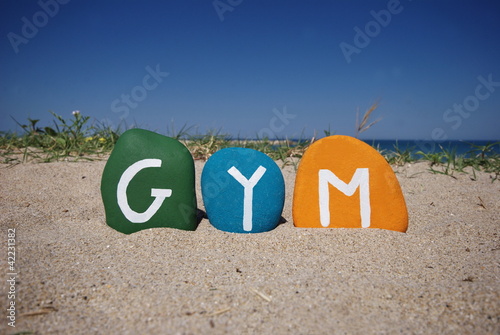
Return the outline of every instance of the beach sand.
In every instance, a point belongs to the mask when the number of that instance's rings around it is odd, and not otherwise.
[[[293,226],[291,209],[295,171],[291,165],[283,169],[287,195],[283,216],[287,221],[272,231],[258,234],[235,234],[218,231],[204,218],[195,232],[167,228],[149,229],[126,236],[106,226],[100,193],[100,181],[105,161],[84,162],[28,163],[9,167],[0,165],[1,251],[1,311],[0,333],[13,334],[28,330],[36,334],[402,334],[500,334],[500,181],[492,182],[488,173],[477,173],[477,180],[471,180],[472,175],[455,173],[456,178],[427,172],[428,164],[424,162],[395,168],[407,203],[410,221],[407,233],[373,229],[300,229]],[[15,329],[7,325],[8,293],[7,234],[9,228],[15,228],[16,242]],[[196,161],[198,208],[203,209],[199,181],[204,162]]]

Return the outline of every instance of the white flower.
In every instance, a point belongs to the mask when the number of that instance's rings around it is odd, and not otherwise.
[[[78,110],[76,110],[72,112],[72,115],[76,116],[76,115],[80,114],[80,111]]]

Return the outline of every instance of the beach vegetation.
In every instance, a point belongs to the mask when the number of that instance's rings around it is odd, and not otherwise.
[[[123,131],[119,127],[115,129],[109,126],[96,122],[90,123],[90,117],[82,115],[79,111],[73,111],[69,120],[53,112],[50,112],[54,118],[51,125],[45,126],[39,125],[40,120],[28,118],[26,123],[15,120],[22,132],[0,132],[0,162],[8,166],[31,161],[38,162],[97,160],[106,159]],[[455,148],[446,148],[440,145],[438,150],[431,152],[416,151],[414,147],[409,146],[401,147],[397,141],[392,150],[383,149],[373,141],[372,146],[382,154],[391,165],[398,166],[424,161],[429,163],[429,172],[454,177],[456,173],[467,173],[473,181],[477,178],[476,171],[488,172],[492,181],[500,179],[500,142],[492,142],[482,146],[469,142],[470,150],[464,154],[458,154]],[[182,142],[190,151],[195,160],[206,160],[218,150],[229,147],[241,147],[254,149],[263,152],[284,166],[290,165],[297,168],[300,159],[309,146],[316,140],[316,136],[309,138],[302,135],[299,139],[273,139],[265,138],[247,139],[235,138],[219,129],[209,131],[205,134],[199,134],[194,126],[184,125],[177,131],[172,123],[165,134]],[[370,116],[377,107],[375,102],[356,124],[356,134],[358,135],[381,120],[369,121]],[[329,128],[323,132],[328,136],[334,133]]]

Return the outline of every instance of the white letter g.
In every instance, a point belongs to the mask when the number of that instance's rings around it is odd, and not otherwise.
[[[151,188],[151,196],[155,198],[153,202],[145,212],[139,213],[131,209],[128,203],[126,191],[130,182],[138,172],[145,168],[152,167],[161,167],[162,163],[160,159],[144,159],[133,164],[125,170],[120,179],[117,189],[117,198],[119,207],[126,218],[133,223],[142,223],[146,222],[156,213],[163,203],[164,199],[172,195],[172,189],[161,189]]]

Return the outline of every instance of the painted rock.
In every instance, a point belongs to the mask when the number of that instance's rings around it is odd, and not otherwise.
[[[278,225],[283,208],[285,193],[284,180],[280,169],[272,159],[263,153],[252,149],[244,148],[227,148],[218,151],[208,159],[204,167],[201,178],[201,188],[207,216],[211,224],[218,229],[225,231],[239,233],[256,233],[270,231]]]
[[[193,158],[187,148],[177,140],[142,129],[132,129],[123,133],[117,142],[107,162],[102,175],[101,188],[102,199],[104,204],[107,224],[122,233],[129,234],[144,229],[158,227],[168,227],[186,230],[193,230],[197,229],[196,210],[195,179]]]
[[[312,144],[305,153],[298,168],[295,185],[292,210],[295,227],[312,228],[379,228],[404,232],[408,229],[408,216],[406,204],[398,181],[390,165],[386,162],[385,158],[369,145],[357,139],[347,136],[331,136],[322,139]]]

